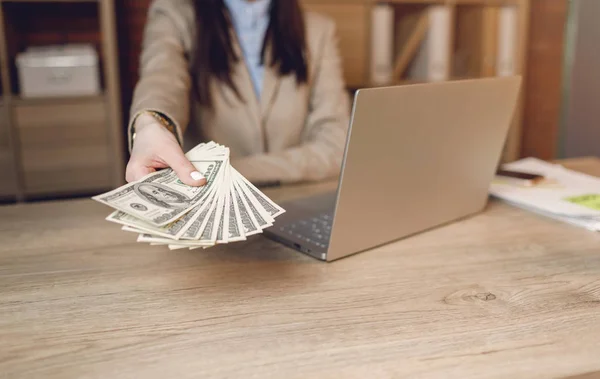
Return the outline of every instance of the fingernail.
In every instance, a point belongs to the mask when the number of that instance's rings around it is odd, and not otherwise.
[[[190,175],[193,180],[198,181],[206,178],[200,173],[201,172],[195,171],[190,174]]]

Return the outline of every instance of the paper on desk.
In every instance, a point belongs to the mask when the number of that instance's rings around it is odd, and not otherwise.
[[[503,166],[504,169],[535,173],[543,175],[546,179],[536,186],[525,187],[503,182],[499,179],[494,180],[490,187],[490,194],[519,207],[557,219],[594,230],[600,230],[600,179],[595,177],[569,170],[561,166],[533,158],[527,158]]]
[[[550,212],[544,211],[534,207],[529,207],[525,205],[517,203],[513,203],[507,200],[506,203],[525,210],[550,218],[563,222],[567,223],[593,231],[600,231],[600,218],[571,217],[564,216]]]

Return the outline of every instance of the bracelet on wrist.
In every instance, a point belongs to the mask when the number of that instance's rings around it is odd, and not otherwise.
[[[147,114],[151,116],[158,121],[163,126],[173,134],[180,145],[182,145],[178,135],[176,127],[172,121],[160,113],[153,111],[144,111],[141,113]],[[135,124],[132,124],[132,146],[136,136]]]

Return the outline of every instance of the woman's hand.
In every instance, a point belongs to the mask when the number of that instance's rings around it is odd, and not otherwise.
[[[174,135],[151,116],[146,114],[142,114],[137,117],[135,126],[136,134],[135,140],[128,165],[126,171],[126,180],[130,182],[138,180],[158,169],[168,168],[172,168],[183,183],[192,186],[201,186],[207,183],[203,175],[199,172],[185,156]]]

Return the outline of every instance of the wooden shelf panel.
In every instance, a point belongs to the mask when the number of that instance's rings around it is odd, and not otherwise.
[[[304,9],[326,15],[330,17],[336,22],[337,32],[340,39],[339,44],[340,54],[344,63],[344,76],[346,83],[350,86],[363,82],[368,74],[368,57],[370,53],[369,49],[370,27],[370,8],[363,3],[357,1],[345,3],[341,7],[339,2],[322,2],[322,0],[302,0],[302,4]]]
[[[523,0],[302,0],[305,1],[309,1],[314,3],[325,4],[345,5],[352,4],[365,5],[369,6],[380,3],[397,4],[420,4],[424,5],[433,4],[437,4],[458,5],[463,4],[486,5],[500,5],[519,4]]]
[[[12,197],[16,196],[17,190],[17,183],[13,154],[13,150],[10,142],[7,118],[7,109],[0,105],[0,198]]]
[[[490,6],[513,5],[518,5],[522,3],[522,0],[384,0],[383,3],[394,4],[407,4],[436,5],[475,5]],[[371,3],[375,3],[378,1],[371,1]]]
[[[6,0],[0,0],[0,4],[4,17],[7,52],[6,62],[8,67],[10,92],[16,96],[20,94],[18,70],[16,63],[17,55],[30,47],[69,44],[89,44],[96,50],[100,62],[104,62],[104,52],[101,46],[102,39],[100,33],[99,8],[97,1],[43,1],[39,2]]]
[[[34,197],[68,196],[106,190],[124,181],[124,168],[122,140],[124,132],[120,101],[120,91],[116,27],[115,0],[0,0],[0,84],[3,90],[3,105],[6,115],[0,126],[0,198],[3,198],[6,167],[13,167],[16,189],[14,198],[20,201]],[[16,56],[30,47],[65,44],[90,44],[98,51],[101,87],[102,94],[88,96],[21,98],[20,93]],[[14,136],[11,148],[6,148],[7,133]]]
[[[51,170],[30,170],[24,174],[25,188],[24,192],[27,197],[47,196],[71,196],[81,194],[94,193],[98,193],[109,190],[113,187],[111,177],[111,170],[107,162],[96,166],[89,165],[85,167],[66,167],[60,170],[53,171]]]
[[[66,97],[54,97],[32,98],[22,98],[18,96],[14,96],[11,101],[14,105],[18,106],[41,105],[43,106],[48,105],[77,105],[89,103],[105,103],[105,95],[94,95],[92,96]]]
[[[0,0],[0,3],[96,3],[102,0]]]
[[[110,169],[111,163],[109,137],[108,138],[106,105],[102,96],[78,102],[64,103],[40,102],[24,102],[14,107],[14,121],[20,137],[25,194],[39,194],[44,192],[52,194],[68,191],[76,192],[110,187]],[[88,173],[97,173],[98,177],[93,175]]]
[[[16,197],[17,189],[17,183],[16,176],[14,172],[14,164],[11,150],[5,150],[0,147],[0,199],[11,197]]]

